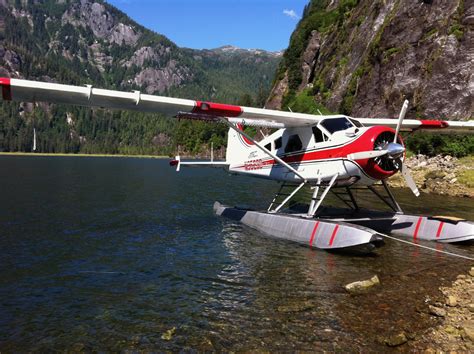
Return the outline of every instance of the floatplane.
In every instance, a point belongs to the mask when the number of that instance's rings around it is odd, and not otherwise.
[[[112,109],[159,113],[178,118],[226,124],[229,128],[225,161],[182,161],[178,156],[169,163],[179,171],[184,166],[223,168],[232,173],[278,181],[281,185],[266,211],[257,211],[228,207],[216,202],[214,206],[216,214],[231,218],[271,236],[303,243],[311,247],[330,250],[356,250],[371,251],[383,243],[380,233],[384,232],[409,237],[415,241],[422,239],[440,242],[458,242],[474,240],[474,222],[455,218],[405,214],[387,185],[387,179],[399,172],[416,197],[420,193],[404,162],[406,149],[399,132],[421,130],[474,133],[474,121],[415,120],[405,118],[409,101],[404,102],[398,119],[378,118],[354,118],[343,115],[318,115],[263,109],[216,103],[143,94],[139,91],[128,92],[100,89],[87,85],[83,87],[17,79],[0,78],[3,100],[58,103]],[[389,212],[361,209],[353,189],[366,188],[390,208]],[[312,189],[310,205],[303,210],[292,211],[288,206],[290,201],[305,185]],[[244,126],[262,127],[274,129],[273,133],[258,141],[245,132]],[[329,192],[338,197],[345,208],[329,208],[322,206]],[[290,187],[290,192],[284,193]]]

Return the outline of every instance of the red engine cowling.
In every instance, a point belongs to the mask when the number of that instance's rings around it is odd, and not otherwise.
[[[350,147],[351,151],[349,152],[345,151],[346,154],[364,151],[383,149],[386,144],[393,142],[395,134],[395,130],[389,127],[378,126],[369,128],[358,140],[356,144],[351,144]],[[390,158],[386,155],[375,158],[357,160],[357,162],[365,172],[366,174],[375,179],[383,180],[395,174],[398,170],[397,161]],[[404,147],[403,141],[399,135],[396,142]]]

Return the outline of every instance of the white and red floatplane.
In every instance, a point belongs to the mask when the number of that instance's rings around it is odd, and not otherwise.
[[[281,188],[265,213],[225,207],[216,202],[215,207],[217,213],[236,219],[267,234],[308,244],[313,247],[328,249],[343,249],[363,246],[370,250],[381,242],[372,226],[381,232],[393,232],[418,239],[436,240],[443,243],[474,240],[474,223],[454,218],[417,216],[404,214],[386,184],[386,179],[400,171],[411,191],[418,197],[419,192],[408,170],[404,165],[405,147],[399,132],[421,130],[474,133],[474,121],[457,121],[404,119],[409,101],[404,102],[398,119],[378,118],[354,118],[343,115],[316,115],[247,107],[143,94],[139,91],[125,92],[95,88],[89,85],[83,87],[17,79],[0,78],[3,100],[45,102],[134,111],[160,113],[179,118],[223,123],[229,126],[226,161],[182,161],[178,156],[169,163],[179,168],[183,166],[221,167],[232,173],[274,180],[281,183]],[[374,212],[360,209],[351,189],[366,187],[391,208],[391,212]],[[279,212],[305,184],[313,189],[311,204],[304,212],[290,214]],[[329,191],[336,194],[350,209],[350,214],[346,209],[326,215],[328,209],[320,207]],[[266,127],[277,130],[257,142],[243,130],[244,126]],[[294,186],[293,190],[282,198],[282,189],[288,186]],[[375,189],[374,184],[381,184],[385,192]]]

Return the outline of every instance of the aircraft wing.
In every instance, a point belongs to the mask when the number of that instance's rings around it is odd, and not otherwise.
[[[181,118],[217,121],[221,117],[225,117],[234,123],[242,123],[246,125],[263,126],[278,128],[316,124],[322,117],[309,114],[295,113],[216,103],[143,94],[138,91],[128,92],[101,89],[90,86],[76,86],[9,78],[0,78],[3,100],[9,100],[29,102],[45,102],[123,110],[157,113],[174,116]]]
[[[11,100],[29,102],[45,102],[123,110],[157,113],[173,116],[180,118],[210,121],[217,121],[223,117],[236,124],[240,123],[245,125],[278,128],[308,126],[313,125],[324,119],[340,117],[342,115],[318,115],[272,110],[183,99],[143,94],[139,91],[127,92],[95,88],[89,85],[85,86],[76,86],[9,78],[0,78],[3,100]],[[463,122],[428,120],[416,120],[404,119],[401,130],[413,130],[424,129],[474,132],[474,121]],[[366,126],[382,125],[396,128],[398,119],[355,118]]]
[[[401,130],[405,131],[424,130],[431,130],[439,132],[447,131],[451,132],[474,133],[474,120],[466,121],[456,121],[434,120],[425,120],[403,119]],[[380,118],[354,118],[365,126],[387,126],[396,129],[398,121],[397,119]]]

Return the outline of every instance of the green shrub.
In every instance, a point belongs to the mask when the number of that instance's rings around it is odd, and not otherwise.
[[[420,132],[406,137],[405,142],[408,149],[415,153],[420,153],[425,155],[432,156],[440,154],[445,155],[449,155],[457,157],[462,157],[474,154],[474,136],[470,135],[452,135],[432,134],[424,132]]]
[[[307,89],[298,94],[290,96],[290,99],[285,102],[287,104],[282,108],[286,109],[289,107],[292,111],[302,113],[316,114],[317,116],[320,112],[323,114],[331,114],[331,112],[322,105],[320,103],[316,102],[314,98],[311,93],[311,89]]]
[[[449,34],[454,34],[458,41],[462,39],[463,35],[464,35],[463,28],[460,24],[455,24],[450,27]]]

